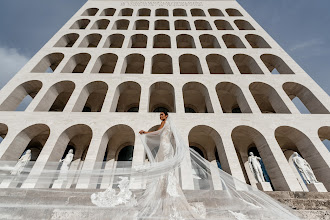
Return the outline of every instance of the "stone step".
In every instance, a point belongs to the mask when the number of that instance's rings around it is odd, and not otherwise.
[[[279,198],[278,201],[287,205],[293,209],[300,210],[330,210],[330,200],[322,199],[283,199]]]
[[[330,200],[330,192],[297,192],[279,191],[275,191],[273,192],[266,192],[268,195],[276,199],[278,198],[285,199],[292,199],[296,198],[301,199],[308,199],[306,200],[315,199],[325,199]]]

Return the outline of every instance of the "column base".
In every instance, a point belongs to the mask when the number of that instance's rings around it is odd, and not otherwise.
[[[307,187],[310,192],[327,192],[327,191],[324,185],[322,184],[324,183],[319,182],[317,183],[313,183],[307,184]]]
[[[262,183],[258,183],[256,184],[258,189],[262,191],[273,191],[273,190],[269,182],[260,182]]]
[[[52,188],[56,189],[65,188],[66,188],[66,186],[68,182],[67,180],[55,180],[52,186]]]

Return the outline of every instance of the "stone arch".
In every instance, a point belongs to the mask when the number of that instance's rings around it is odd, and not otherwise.
[[[140,20],[135,21],[135,24],[133,29],[136,30],[149,30],[149,21],[144,19],[140,19]]]
[[[158,34],[153,37],[153,48],[171,48],[171,41],[170,36],[163,34]]]
[[[176,37],[177,44],[177,48],[196,48],[194,40],[192,36],[185,34],[181,34]]]
[[[131,81],[127,81],[129,82],[124,82],[122,83],[117,87],[115,92],[113,101],[111,111],[122,112],[138,112],[139,108],[140,99],[141,91],[141,87],[138,83]]]
[[[289,126],[280,126],[275,131],[275,137],[279,145],[284,152],[285,156],[289,159],[293,152],[298,152],[310,165],[317,179],[317,180],[321,181],[325,185],[328,190],[330,189],[330,174],[329,170],[330,168],[327,162],[317,149],[310,139],[304,133],[297,129]],[[287,150],[291,150],[290,154],[285,154]]]
[[[245,46],[239,37],[235,35],[229,34],[227,34],[222,36],[224,42],[227,48],[246,48]]]
[[[294,74],[294,73],[290,68],[280,57],[270,54],[263,54],[262,56],[261,54],[261,59],[270,72],[273,74],[279,73],[280,74]]]
[[[318,134],[318,135],[320,139],[326,147],[328,150],[329,152],[330,150],[330,126],[324,126],[320,128],[319,127]]]
[[[126,19],[118,19],[120,20],[116,20],[112,28],[114,30],[127,30],[129,25],[130,21]]]
[[[62,61],[64,57],[64,54],[62,53],[52,53],[47,55],[32,69],[31,73],[32,72],[39,73],[46,73],[44,72],[50,73],[54,72]]]
[[[210,73],[213,74],[233,74],[232,70],[226,58],[218,54],[208,54],[206,58],[207,64],[209,68]]]
[[[203,74],[201,65],[198,57],[192,54],[184,54],[179,57],[180,74]]]
[[[220,45],[216,37],[212,35],[206,34],[202,34],[204,35],[200,35],[199,37],[202,48],[220,48]]]
[[[79,34],[75,33],[69,33],[71,34],[67,34],[61,37],[54,46],[55,47],[72,47],[78,39],[79,38]]]
[[[82,16],[95,16],[96,14],[99,10],[98,8],[89,8],[85,10],[82,14]]]
[[[83,73],[85,70],[91,58],[91,55],[86,53],[80,53],[71,57],[61,72],[64,73]]]
[[[34,124],[24,129],[16,135],[16,136],[7,149],[3,154],[0,160],[5,161],[17,161],[26,150],[31,149],[31,161],[35,161],[38,157],[40,153],[40,152],[48,139],[50,132],[50,130],[48,126],[44,124]]]
[[[136,34],[131,36],[130,41],[128,47],[131,48],[146,48],[147,46],[147,36],[143,34]]]
[[[81,20],[77,20],[70,28],[71,29],[86,29],[86,28],[90,22],[90,20],[88,19],[79,19]]]
[[[0,111],[13,111],[17,110],[21,111],[24,110],[28,106],[38,93],[42,87],[42,82],[37,80],[32,80],[23,83],[15,88],[11,93],[0,106]]]
[[[186,113],[192,111],[187,111],[187,109],[193,109],[195,113],[214,113],[210,97],[207,88],[202,84],[198,82],[189,82],[184,85],[182,89],[183,93],[184,104],[185,110]]]
[[[211,8],[209,9],[208,10],[208,11],[211,17],[212,16],[224,16],[224,15],[221,10],[215,8]]]
[[[248,41],[252,48],[271,48],[271,47],[261,36],[253,34],[248,34],[246,35],[245,36],[246,40]]]
[[[6,124],[2,123],[0,123],[0,144],[6,136],[8,132],[8,126]]]
[[[230,9],[226,9],[227,14],[230,16],[243,16],[237,9],[229,8]]]
[[[248,160],[248,153],[250,148],[256,147],[257,150],[262,160],[268,175],[275,190],[280,191],[287,191],[289,187],[286,182],[282,172],[280,168],[277,163],[275,156],[272,151],[265,138],[260,132],[255,129],[251,127],[242,125],[237,127],[233,129],[231,136],[245,177],[246,182],[256,187],[257,182],[254,176],[249,167]]]
[[[155,30],[170,30],[170,26],[169,21],[165,20],[156,20],[154,24]]]
[[[223,111],[225,113],[252,113],[251,109],[241,89],[236,85],[230,82],[222,82],[218,84],[217,83],[216,89],[217,95]]]
[[[228,21],[224,20],[215,20],[214,22],[218,30],[234,30],[230,23]]]
[[[98,45],[102,37],[102,35],[98,34],[89,34],[91,35],[87,35],[82,41],[79,46],[79,47],[83,47],[96,48]]]
[[[282,87],[291,100],[293,100],[296,98],[298,98],[311,114],[329,114],[329,111],[319,100],[308,88],[298,83],[292,82],[285,82]]]
[[[142,8],[138,10],[138,16],[150,16],[151,12],[151,10],[147,8]]]
[[[173,74],[172,58],[169,55],[165,54],[157,54],[152,57],[152,74]]]
[[[176,20],[174,23],[175,27],[175,30],[191,30],[190,23],[186,20],[179,19],[181,20]]]
[[[71,81],[60,81],[50,87],[36,108],[35,111],[55,111],[59,112],[63,111],[73,92],[75,88],[75,83]]]
[[[104,100],[108,90],[108,86],[105,82],[101,81],[95,81],[86,85],[82,90],[78,98],[76,103],[73,108],[73,112],[100,112],[102,108]]]
[[[212,29],[208,21],[204,20],[195,20],[194,23],[197,31],[198,30],[212,30]]]
[[[190,10],[192,16],[206,16],[203,10],[198,8],[195,8]]]
[[[239,70],[241,74],[263,74],[262,70],[260,68],[256,62],[253,58],[247,55],[243,54],[235,54],[233,58],[235,62],[235,63]]]
[[[114,8],[108,8],[104,9],[100,15],[101,16],[113,16],[115,13],[116,9]]]
[[[109,53],[108,54],[104,54],[102,55],[97,59],[95,64],[91,72],[94,73],[113,73],[115,69],[118,58],[119,57],[115,54]]]
[[[150,86],[149,93],[149,112],[153,112],[158,109],[163,108],[167,109],[170,112],[176,112],[175,100],[175,96],[174,87],[170,84],[166,82],[156,82]]]
[[[121,11],[119,12],[119,16],[132,16],[133,12],[133,9],[131,8],[125,8],[121,9]]]
[[[108,27],[110,23],[111,22],[107,19],[99,19],[101,20],[97,20],[93,25],[91,28],[91,29],[100,30],[106,30]]]
[[[256,102],[259,108],[262,113],[291,113],[281,98],[273,87],[265,83],[259,82],[254,82],[249,85],[249,87],[250,91]]]
[[[156,9],[155,16],[169,16],[168,10],[164,8],[159,8],[161,9]]]
[[[173,16],[187,16],[186,10],[181,8],[175,8],[177,9],[173,9]]]
[[[145,58],[143,55],[139,54],[131,54],[127,56],[126,55],[123,65],[122,72],[128,74],[133,74],[131,73],[139,74],[143,74],[144,68]]]
[[[234,22],[236,26],[237,26],[239,30],[255,30],[255,29],[248,21],[239,19],[240,20],[235,20]]]
[[[121,34],[113,34],[111,35],[107,38],[103,47],[106,48],[121,48],[124,40],[125,36]]]

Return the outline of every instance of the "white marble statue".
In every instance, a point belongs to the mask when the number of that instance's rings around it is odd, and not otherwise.
[[[296,152],[294,152],[292,158],[293,161],[295,165],[305,181],[309,184],[312,183],[316,183],[318,182],[309,164],[306,160],[299,156],[300,155]]]
[[[18,161],[17,163],[11,172],[11,175],[18,175],[22,172],[24,168],[28,163],[29,161],[30,163],[31,157],[31,151],[29,148],[25,153],[25,154],[21,156],[21,157]]]
[[[253,152],[250,152],[249,154],[250,156],[248,158],[249,166],[251,170],[254,175],[256,180],[260,183],[261,182],[265,182],[264,176],[263,173],[260,162],[261,160],[261,158],[256,156],[254,156]]]
[[[74,156],[73,151],[73,149],[70,149],[66,156],[65,157],[65,158],[60,160],[59,162],[63,162],[62,163],[60,170],[60,173],[58,179],[66,179],[67,177],[67,173],[69,169],[69,168]]]

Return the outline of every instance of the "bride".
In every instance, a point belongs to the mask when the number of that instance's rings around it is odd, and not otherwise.
[[[300,219],[294,215],[285,207],[265,194],[238,180],[221,170],[217,169],[223,186],[223,190],[198,190],[194,198],[189,198],[190,204],[181,188],[177,175],[181,162],[190,150],[190,155],[192,167],[198,170],[198,176],[194,175],[195,179],[207,181],[211,176],[210,169],[213,165],[200,156],[197,152],[189,148],[181,138],[167,112],[161,112],[160,115],[161,124],[157,131],[149,132],[143,130],[139,131],[148,159],[151,163],[129,169],[113,170],[113,175],[117,176],[118,184],[120,190],[113,189],[111,185],[105,192],[94,193],[91,197],[92,202],[99,207],[109,207],[115,210],[114,214],[111,219],[156,219],[177,220],[200,219],[236,219],[240,220],[257,219]],[[129,181],[127,176],[130,176],[131,181],[135,183],[146,184],[145,191],[130,192]]]

